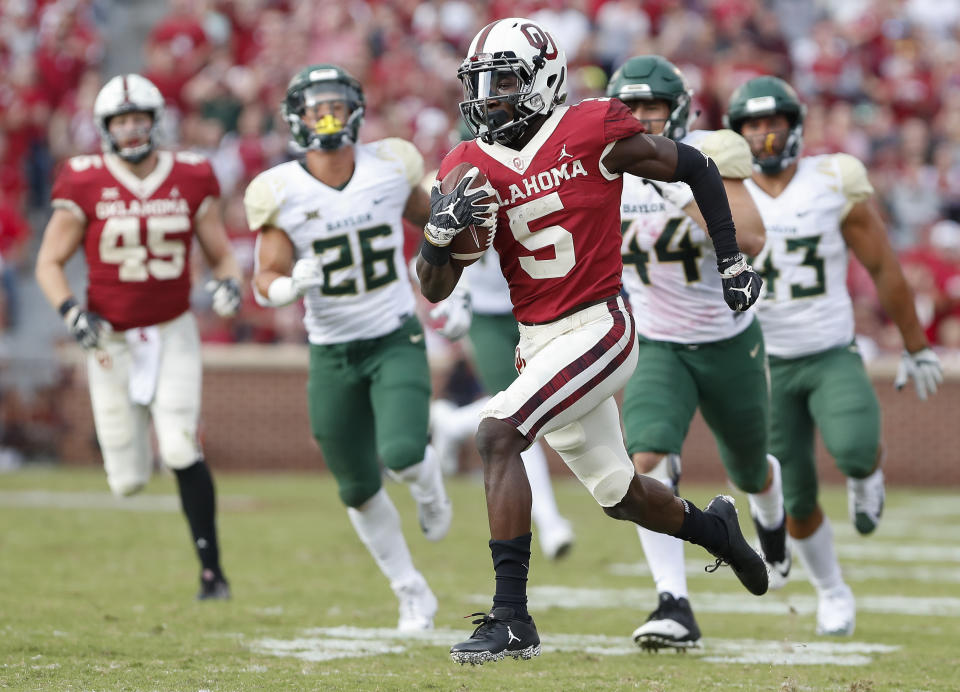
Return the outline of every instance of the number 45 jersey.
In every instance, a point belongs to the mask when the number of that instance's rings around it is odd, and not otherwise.
[[[190,281],[189,261],[194,221],[221,194],[210,164],[202,156],[189,152],[159,151],[156,168],[145,178],[138,178],[113,154],[79,156],[69,159],[59,171],[52,190],[52,207],[71,211],[85,223],[84,248],[89,274],[86,304],[118,330],[147,326],[171,320],[189,309]]]
[[[423,176],[423,159],[413,145],[401,139],[391,138],[356,146],[354,174],[342,189],[331,188],[318,180],[296,161],[280,164],[258,175],[247,187],[244,198],[248,224],[254,232],[268,225],[283,230],[295,248],[295,259],[317,256],[322,260],[323,285],[308,290],[304,297],[306,312],[304,322],[311,344],[331,344],[380,337],[395,330],[414,313],[414,299],[404,259],[402,214],[411,191]]]
[[[624,179],[621,208],[622,254],[624,265],[623,282],[630,299],[639,333],[650,340],[689,344],[709,343],[731,338],[746,329],[755,318],[752,314],[731,311],[725,303],[713,245],[708,233],[681,209],[694,199],[689,186],[681,182],[669,183],[648,181],[628,174]],[[723,177],[741,179],[749,177],[752,167],[750,150],[745,140],[731,130],[709,131],[692,131],[683,141],[708,153],[715,161]]]
[[[850,344],[854,337],[854,320],[851,300],[846,286],[848,250],[840,227],[853,205],[870,197],[874,193],[862,163],[848,154],[832,154],[801,158],[794,176],[779,196],[772,198],[750,179],[745,183],[762,217],[766,231],[766,245],[753,262],[754,269],[764,278],[764,290],[757,306],[768,354],[783,358],[795,358]]]

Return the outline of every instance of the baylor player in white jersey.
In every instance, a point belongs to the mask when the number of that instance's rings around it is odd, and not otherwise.
[[[513,314],[508,284],[502,273],[496,251],[490,248],[480,260],[465,268],[464,275],[454,292],[430,313],[435,318],[446,318],[438,332],[450,339],[457,339],[468,333],[472,344],[472,358],[477,376],[487,393],[495,393],[505,390],[517,376],[516,349],[519,342],[519,329]],[[541,550],[548,559],[558,559],[566,555],[573,543],[574,535],[570,523],[559,512],[555,500],[546,457],[540,442],[521,453],[532,494],[532,516]],[[432,442],[444,464],[450,466],[455,464],[457,449],[465,438],[476,433],[482,411],[489,399],[488,395],[456,410],[449,401],[439,399],[431,405]]]
[[[351,522],[400,600],[398,628],[406,632],[432,628],[438,601],[413,564],[401,529],[400,516],[381,484],[381,462],[392,476],[406,482],[417,504],[421,527],[428,540],[440,540],[449,530],[452,513],[437,459],[426,444],[430,383],[421,326],[413,314],[414,302],[402,253],[402,217],[422,226],[429,218],[429,199],[418,184],[423,172],[422,158],[411,144],[394,138],[360,146],[356,139],[365,108],[361,85],[339,66],[315,64],[298,72],[291,81],[281,110],[304,160],[282,164],[256,176],[247,189],[244,200],[250,229],[259,232],[254,286],[260,302],[278,307],[303,297],[307,308],[305,321],[310,343],[308,401],[312,432],[337,483]]]
[[[763,339],[753,312],[735,313],[726,308],[713,245],[688,185],[656,182],[625,175],[621,209],[623,235],[624,287],[629,295],[639,336],[638,365],[625,390],[623,413],[628,448],[637,470],[676,488],[680,473],[680,451],[692,418],[698,407],[716,438],[723,463],[733,483],[749,495],[751,511],[759,533],[772,588],[782,585],[790,565],[786,545],[778,460],[767,455],[768,394]],[[688,132],[691,93],[680,70],[661,56],[637,56],[627,61],[611,78],[607,93],[624,101],[651,134],[662,134],[696,147],[715,160],[722,176],[736,224],[738,245],[748,253],[758,252],[764,243],[763,223],[742,182],[752,173],[749,147],[740,136],[728,130]],[[634,641],[644,649],[697,647],[701,635],[688,599],[681,540],[637,527],[658,592],[658,606],[633,634]],[[736,397],[730,397],[730,381],[738,382]]]
[[[846,283],[848,247],[867,269],[877,287],[879,299],[903,336],[905,349],[895,384],[899,390],[912,377],[921,400],[934,392],[943,375],[936,355],[930,350],[915,311],[912,292],[907,285],[881,219],[871,200],[873,192],[863,165],[847,153],[800,158],[804,109],[791,86],[770,76],[752,79],[732,94],[725,121],[748,140],[753,156],[754,173],[747,185],[767,228],[767,242],[754,264],[765,279],[765,295],[757,305],[770,359],[772,408],[770,449],[781,461],[788,534],[818,594],[817,634],[851,635],[855,626],[854,594],[844,582],[834,550],[830,524],[819,505],[814,450],[814,427],[819,429],[827,449],[847,478],[850,518],[862,535],[876,530],[884,500],[879,405],[854,342],[854,320]]]

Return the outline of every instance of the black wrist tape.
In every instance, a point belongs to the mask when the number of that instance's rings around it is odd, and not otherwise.
[[[740,251],[737,244],[735,227],[721,176],[715,163],[696,149],[683,143],[677,143],[677,166],[672,180],[686,182],[690,187],[696,202],[706,222],[718,259],[734,255]]]
[[[428,241],[425,238],[421,245],[420,254],[427,263],[436,266],[442,266],[448,263],[450,259],[450,251],[448,247],[439,247],[432,244]]]
[[[62,302],[58,308],[58,311],[61,317],[66,317],[67,313],[75,306],[77,305],[77,301],[73,297],[69,297]]]

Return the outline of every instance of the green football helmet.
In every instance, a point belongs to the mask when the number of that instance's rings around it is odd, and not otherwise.
[[[806,108],[800,101],[794,89],[783,80],[772,76],[762,76],[751,79],[734,91],[730,99],[727,112],[723,117],[724,126],[742,134],[742,127],[745,121],[752,118],[772,115],[778,113],[783,114],[787,119],[790,127],[786,141],[781,151],[759,157],[753,156],[754,165],[766,174],[771,175],[783,170],[796,161],[801,151],[802,143],[803,124]]]
[[[690,110],[693,93],[680,70],[672,63],[663,57],[655,55],[643,55],[630,58],[612,75],[607,87],[607,96],[617,98],[626,103],[639,100],[664,100],[670,105],[670,114],[665,122],[662,134],[678,142],[685,136],[692,121]]]
[[[331,64],[316,64],[304,68],[294,75],[288,85],[285,98],[281,105],[281,114],[290,127],[294,147],[301,152],[318,149],[333,150],[356,143],[365,108],[365,100],[360,83],[342,68]],[[326,101],[345,101],[349,110],[349,115],[345,123],[331,115],[322,116],[312,131],[303,120],[307,107]]]

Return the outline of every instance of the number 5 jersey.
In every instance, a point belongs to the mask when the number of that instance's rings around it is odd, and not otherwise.
[[[144,178],[137,177],[113,154],[77,156],[68,160],[57,174],[52,193],[52,207],[71,211],[86,223],[83,243],[89,274],[86,304],[118,330],[147,326],[169,321],[189,309],[190,281],[189,260],[193,234],[193,223],[220,194],[219,186],[209,163],[202,156],[189,152],[159,151],[156,168]]]

